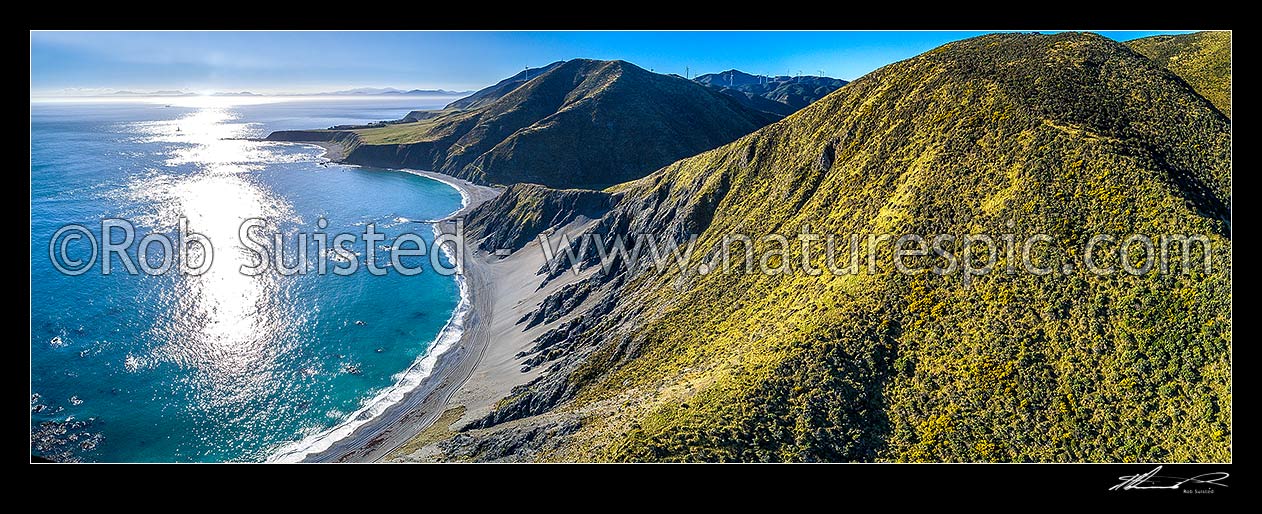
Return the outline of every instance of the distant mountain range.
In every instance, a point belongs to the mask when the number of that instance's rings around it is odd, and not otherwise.
[[[845,85],[847,81],[830,77],[814,76],[770,76],[754,75],[733,69],[719,73],[700,75],[692,80],[715,89],[736,99],[747,107],[783,116],[791,114]]]
[[[456,102],[441,111],[415,112],[402,119],[419,121],[368,127],[339,127],[335,130],[277,132],[268,137],[277,140],[336,140],[346,145],[345,159],[348,163],[434,170],[483,184],[537,183],[553,187],[599,188],[644,176],[673,161],[717,147],[779,119],[778,115],[749,107],[718,90],[678,76],[653,73],[624,61],[574,59],[518,74]]]
[[[354,89],[312,94],[316,96],[328,95],[333,96],[387,95],[437,96],[445,96],[468,95],[473,91],[450,91],[442,89],[421,89],[403,90],[392,88],[354,88]]]
[[[734,69],[719,73],[702,75],[694,78],[695,82],[711,88],[732,98],[745,107],[780,117],[786,116],[828,94],[847,83],[843,80],[816,76],[778,76],[772,77],[750,74]],[[567,61],[558,61],[539,68],[529,68],[497,83],[451,103],[441,110],[423,110],[413,111],[393,123],[413,122],[431,118],[455,110],[465,110],[474,109],[490,103],[511,92],[529,80],[540,76]]]
[[[176,90],[165,90],[146,92],[141,92],[126,90],[121,90],[103,95],[104,96],[133,96],[144,97],[167,96],[196,96],[196,93],[187,92]]]
[[[278,96],[452,96],[469,95],[471,91],[450,91],[442,89],[421,89],[403,90],[392,88],[371,88],[367,87],[328,92],[310,93],[287,93],[263,94],[246,91],[232,92],[220,92],[212,93],[208,96],[231,97]],[[103,96],[126,97],[177,97],[202,96],[198,93],[176,90],[139,91],[122,90],[102,95]]]

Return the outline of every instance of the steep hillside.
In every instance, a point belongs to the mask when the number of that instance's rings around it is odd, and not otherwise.
[[[518,250],[547,228],[565,225],[579,216],[595,219],[603,215],[617,202],[618,196],[600,191],[572,189],[568,190],[549,189],[535,184],[517,184],[510,187],[494,202],[472,212],[466,219],[470,231],[466,237],[480,242],[482,247],[489,250],[503,248]]]
[[[450,110],[465,110],[477,108],[497,100],[523,84],[530,79],[538,76],[564,63],[564,61],[558,61],[539,68],[528,68],[519,73],[461,99],[452,102],[444,108]]]
[[[1206,31],[1192,34],[1169,36],[1154,36],[1125,42],[1132,49],[1148,57],[1185,80],[1199,93],[1208,99],[1226,115],[1231,117],[1231,33],[1226,31]]]
[[[736,99],[744,105],[759,110],[784,116],[789,115],[845,85],[846,81],[829,77],[809,76],[785,76],[769,77],[749,74],[736,70],[729,70],[721,73],[701,75],[695,78],[697,82],[714,88]]]
[[[1091,34],[992,35],[956,42],[875,71],[773,125],[709,152],[676,162],[644,178],[609,189],[613,196],[583,200],[615,203],[591,231],[603,239],[646,232],[678,243],[697,233],[696,251],[685,270],[598,273],[555,294],[600,296],[583,302],[543,301],[539,309],[586,309],[565,322],[557,311],[521,320],[553,325],[522,358],[546,371],[456,436],[437,444],[437,459],[496,459],[689,461],[1231,461],[1230,121],[1183,82],[1119,43]],[[1000,249],[993,273],[900,273],[892,263],[892,243],[879,246],[871,271],[864,256],[857,273],[829,272],[824,241],[816,243],[806,261],[823,273],[807,272],[798,233],[808,228],[813,234],[838,234],[836,268],[849,264],[849,234],[917,234],[992,234]],[[1095,235],[1203,234],[1210,243],[1211,270],[1204,270],[1198,245],[1184,273],[1181,253],[1172,251],[1173,272],[1094,274],[1083,269],[1084,246]],[[504,230],[512,241],[539,230],[535,219],[568,219],[553,209],[579,199],[544,200],[554,193],[535,188],[508,193],[476,211],[482,236]],[[782,247],[759,238],[778,233],[792,243],[764,263],[778,272],[740,272],[739,259],[729,272],[700,273],[702,259],[717,269],[716,250],[730,233],[754,238],[756,255]],[[1050,236],[1031,250],[1031,262],[1049,274],[1005,271],[1016,258],[1002,249],[1005,233],[1020,244],[1035,233]],[[1096,248],[1097,265],[1118,267],[1114,243]],[[949,266],[945,256],[908,258],[914,266]],[[942,245],[957,256],[964,252],[959,240]],[[1143,261],[1132,247],[1128,263]],[[593,265],[594,250],[579,251]]]
[[[555,187],[600,188],[641,177],[670,162],[725,144],[774,120],[773,116],[744,107],[730,98],[682,78],[652,73],[622,61],[569,60],[535,77],[505,95],[484,105],[411,123],[354,131],[359,141],[347,152],[345,161],[356,164],[435,170],[483,184],[535,183]]]

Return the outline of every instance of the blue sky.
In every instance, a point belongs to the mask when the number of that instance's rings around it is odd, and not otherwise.
[[[976,32],[912,32],[31,32],[31,95],[138,90],[177,89],[202,92],[247,90],[262,93],[326,91],[356,87],[383,87],[462,90],[480,89],[528,66],[535,67],[572,58],[623,59],[657,72],[685,74],[685,66],[694,74],[733,69],[762,74],[818,74],[821,69],[826,75],[852,80],[886,64],[914,56],[946,42],[980,34]],[[1159,32],[1102,32],[1107,36],[1122,41]]]

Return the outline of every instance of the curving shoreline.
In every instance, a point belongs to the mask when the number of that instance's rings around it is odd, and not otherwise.
[[[378,394],[380,399],[403,389],[401,397],[349,432],[334,439],[323,449],[311,452],[309,448],[288,448],[273,455],[268,461],[335,462],[369,462],[379,460],[434,423],[445,410],[450,399],[467,381],[485,353],[489,340],[483,315],[490,311],[491,285],[479,259],[465,258],[462,264],[463,274],[457,276],[461,293],[461,299],[448,322],[440,332],[429,349],[404,373],[404,377],[392,387]],[[462,207],[433,224],[435,232],[453,232],[452,221],[500,193],[499,189],[474,184],[448,175],[422,170],[398,169],[404,172],[436,180],[457,189],[462,198]],[[335,161],[343,156],[341,146],[335,143],[321,142],[301,142],[323,148],[326,152],[320,156]],[[453,262],[456,258],[445,246],[444,251]],[[454,341],[444,339],[451,334],[459,335]],[[466,247],[466,252],[471,254],[473,249]]]
[[[484,354],[489,340],[480,314],[486,309],[488,283],[477,266],[466,263],[461,293],[466,295],[468,304],[459,315],[464,318],[457,322],[464,328],[459,339],[448,348],[439,348],[438,341],[430,350],[436,352],[431,372],[412,389],[406,392],[401,400],[393,404],[346,436],[333,442],[326,450],[304,456],[301,462],[370,462],[379,460],[436,421],[446,409],[448,402],[455,393],[469,378]]]

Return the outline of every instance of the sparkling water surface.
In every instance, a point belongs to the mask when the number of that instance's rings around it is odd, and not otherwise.
[[[446,184],[398,171],[323,164],[319,147],[251,141],[274,130],[318,127],[399,118],[410,109],[439,108],[451,98],[328,99],[283,101],[194,97],[162,100],[31,103],[31,453],[59,460],[100,461],[256,461],[345,421],[418,359],[449,319],[460,297],[455,278],[434,273],[427,256],[403,261],[426,268],[420,275],[370,275],[365,268],[366,251],[361,240],[354,255],[317,251],[315,242],[308,240],[308,275],[243,275],[238,268],[256,261],[237,236],[239,227],[249,217],[269,220],[268,235],[279,235],[288,264],[296,262],[298,234],[321,231],[316,222],[325,218],[330,241],[337,232],[361,233],[369,223],[391,238],[407,231],[433,240],[428,221],[460,208],[460,194]],[[99,234],[102,218],[122,218],[136,225],[137,239],[150,232],[175,234],[180,217],[214,244],[211,269],[201,276],[126,274],[119,256],[112,259],[114,274],[101,275],[101,261],[83,275],[68,276],[55,270],[49,255],[49,239],[62,226],[78,222]],[[323,258],[330,269],[353,257],[360,269],[350,276],[318,275],[314,269]],[[88,245],[80,240],[68,245],[70,256],[86,257]],[[389,255],[379,251],[375,261],[389,269]],[[154,244],[150,257],[162,256]]]

